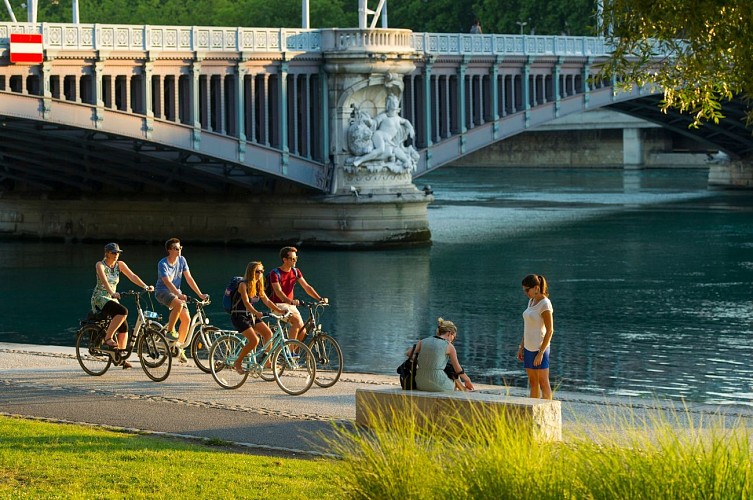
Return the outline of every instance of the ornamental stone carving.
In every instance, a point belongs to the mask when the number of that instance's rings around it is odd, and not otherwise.
[[[370,173],[377,172],[385,169],[393,173],[411,172],[415,170],[420,156],[412,144],[415,134],[414,128],[410,121],[398,115],[399,109],[399,101],[397,96],[389,93],[386,98],[385,110],[372,117],[368,112],[361,110],[359,105],[353,105],[347,132],[347,138],[349,151],[353,156],[346,160],[345,168],[346,172],[354,173],[363,165]]]

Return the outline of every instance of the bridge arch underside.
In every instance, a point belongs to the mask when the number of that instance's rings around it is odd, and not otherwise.
[[[126,195],[134,199],[157,197],[161,199],[184,195],[203,195],[221,198],[281,194],[313,194],[317,191],[246,166],[224,161],[217,158],[156,143],[93,129],[84,129],[56,123],[44,122],[0,114],[0,193],[23,196],[35,193],[50,199],[75,199],[83,195]]]
[[[662,126],[680,134],[702,142],[714,149],[720,150],[729,155],[731,159],[753,159],[753,131],[746,124],[747,114],[750,108],[739,96],[723,104],[723,113],[725,117],[717,124],[710,122],[705,123],[697,128],[690,127],[693,121],[692,114],[682,113],[675,109],[668,109],[666,113],[661,111],[660,106],[663,96],[659,94],[641,96],[628,100],[611,104],[606,107]]]

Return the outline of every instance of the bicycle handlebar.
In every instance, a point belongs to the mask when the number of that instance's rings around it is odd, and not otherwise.
[[[194,297],[189,297],[191,296],[186,295],[187,299],[187,302],[191,302],[195,304],[195,305],[206,306],[210,304],[211,304],[211,299],[208,295],[206,300],[200,300]]]
[[[325,307],[330,305],[330,303],[329,302],[319,301],[313,302],[315,301],[304,301],[299,299],[299,305],[305,306],[308,307]]]

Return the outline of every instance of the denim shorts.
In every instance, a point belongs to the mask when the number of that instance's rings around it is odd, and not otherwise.
[[[524,348],[524,367],[527,369],[548,369],[550,365],[549,354],[550,356],[550,348],[548,347],[545,351],[542,360],[541,364],[538,366],[534,366],[534,360],[537,355],[540,351],[530,351]]]
[[[160,291],[155,294],[156,301],[170,309],[170,305],[177,296],[169,291]]]

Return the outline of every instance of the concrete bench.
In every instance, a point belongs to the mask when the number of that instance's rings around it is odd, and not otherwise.
[[[449,393],[410,391],[389,387],[391,388],[360,388],[356,390],[356,424],[366,427],[371,427],[371,421],[375,418],[384,423],[391,416],[398,416],[407,412],[416,412],[424,418],[431,421],[438,421],[441,416],[455,416],[466,420],[491,417],[503,413],[517,424],[530,431],[535,439],[557,441],[562,440],[561,402],[557,401],[516,397],[484,392],[455,392]]]

